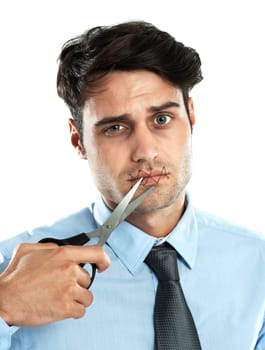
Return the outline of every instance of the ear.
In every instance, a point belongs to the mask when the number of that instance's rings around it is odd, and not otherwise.
[[[87,159],[85,151],[81,141],[81,138],[78,130],[73,119],[69,119],[68,123],[70,132],[71,142],[73,146],[76,150],[78,154],[81,159]]]
[[[191,97],[189,97],[188,102],[189,117],[192,128],[195,124],[195,119],[196,121],[195,116],[194,108],[193,99]]]

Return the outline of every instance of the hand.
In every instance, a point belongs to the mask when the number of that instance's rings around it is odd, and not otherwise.
[[[8,325],[25,326],[35,326],[42,325],[68,318],[79,318],[85,315],[86,309],[93,301],[93,295],[87,288],[90,282],[90,276],[86,270],[79,266],[80,263],[96,263],[99,272],[104,270],[110,265],[110,260],[101,247],[97,246],[65,246],[59,247],[53,243],[37,244],[25,244],[20,245],[15,251],[9,265],[6,269],[0,276],[0,315]]]

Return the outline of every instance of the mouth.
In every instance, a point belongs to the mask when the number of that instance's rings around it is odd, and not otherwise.
[[[139,180],[140,178],[144,178],[143,179],[141,183],[141,186],[150,185],[156,185],[163,179],[167,179],[169,178],[169,174],[164,166],[161,170],[152,169],[147,171],[148,170],[142,170],[140,169],[135,176],[131,176],[130,180],[129,181],[135,182]]]

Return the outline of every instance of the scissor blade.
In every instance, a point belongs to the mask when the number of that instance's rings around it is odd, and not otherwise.
[[[144,199],[154,188],[153,186],[151,187],[150,187],[133,201],[128,205],[120,220],[120,222],[125,220],[140,204]]]
[[[142,196],[147,192],[145,192],[129,205],[129,203],[133,197],[133,196],[140,185],[142,180],[142,178],[137,181],[137,182],[125,196],[114,210],[110,216],[107,220],[100,228],[101,231],[100,236],[99,242],[96,244],[101,246],[106,242],[109,237],[111,233],[119,223],[131,213],[141,202],[144,198],[146,196]],[[128,205],[129,207],[131,209],[128,209]],[[139,200],[137,199],[141,197]],[[137,201],[136,203],[133,202]]]

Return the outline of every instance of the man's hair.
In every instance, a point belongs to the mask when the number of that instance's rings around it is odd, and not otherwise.
[[[59,66],[57,78],[57,87],[58,95],[63,99],[70,109],[73,118],[79,131],[82,136],[82,110],[87,99],[97,92],[97,85],[102,77],[113,71],[123,71],[146,70],[156,73],[164,79],[182,90],[185,106],[188,114],[188,104],[189,92],[195,84],[199,83],[202,79],[201,66],[201,61],[198,54],[194,49],[185,46],[180,42],[176,41],[169,33],[160,30],[152,24],[141,21],[133,21],[110,26],[101,26],[95,27],[76,37],[66,42],[59,57]]]

